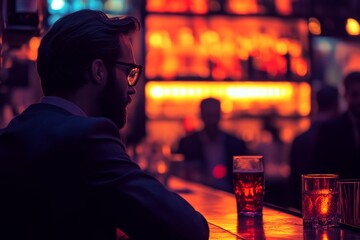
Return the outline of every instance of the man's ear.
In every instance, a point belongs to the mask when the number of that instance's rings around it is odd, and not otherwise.
[[[91,73],[93,82],[97,84],[103,84],[106,82],[107,76],[107,71],[106,67],[104,63],[101,59],[96,59],[92,62],[91,69]]]

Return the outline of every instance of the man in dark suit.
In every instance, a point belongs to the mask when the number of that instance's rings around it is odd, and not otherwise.
[[[247,149],[244,141],[220,129],[221,111],[220,100],[213,98],[208,98],[201,101],[200,108],[201,119],[203,123],[203,129],[192,133],[190,135],[180,139],[177,152],[184,155],[184,162],[183,167],[185,172],[183,176],[192,180],[198,181],[216,188],[230,192],[234,192],[232,176],[232,160],[234,155],[243,155],[247,154]]]
[[[0,131],[0,239],[108,240],[116,238],[116,228],[120,228],[130,239],[208,239],[209,231],[206,220],[191,205],[178,195],[169,191],[157,180],[143,172],[128,156],[119,135],[119,128],[124,126],[126,119],[126,107],[130,102],[143,67],[135,63],[132,47],[128,34],[140,28],[138,20],[132,17],[111,18],[99,11],[83,10],[66,16],[57,21],[43,38],[39,47],[37,63],[38,71],[45,96],[40,103],[32,105],[12,120],[6,128]]]
[[[350,178],[360,178],[360,173],[359,169],[360,161],[360,72],[352,72],[345,77],[343,83],[345,92],[344,96],[348,107],[346,111],[333,121],[330,122],[321,126],[319,130],[319,135],[316,150],[316,158],[319,162],[319,172],[328,173],[337,173],[341,179]]]

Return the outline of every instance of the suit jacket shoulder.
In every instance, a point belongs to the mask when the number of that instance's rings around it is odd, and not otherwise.
[[[73,240],[77,239],[102,240],[115,239],[116,227],[121,229],[134,239],[207,239],[209,232],[206,220],[188,203],[178,195],[167,190],[159,181],[143,172],[128,156],[120,140],[118,128],[107,118],[91,118],[75,116],[60,108],[46,104],[37,104],[31,106],[12,121],[0,134],[0,154],[5,157],[0,158],[0,187],[5,193],[0,200],[0,239],[62,239]],[[5,238],[6,233],[11,233],[13,238]]]

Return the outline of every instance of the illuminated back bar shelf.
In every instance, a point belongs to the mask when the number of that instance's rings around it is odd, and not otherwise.
[[[275,114],[281,117],[303,117],[309,115],[311,90],[309,82],[310,66],[308,55],[307,25],[303,18],[285,22],[278,18],[250,17],[233,18],[224,16],[195,17],[150,15],[146,19],[147,26],[146,41],[146,76],[148,80],[146,84],[146,113],[150,119],[163,118],[168,119],[180,118],[190,113],[197,113],[196,109],[201,98],[214,97],[221,99],[223,110],[226,117],[235,117],[239,115],[260,116],[268,114]]]
[[[146,10],[153,13],[184,13],[203,14],[224,12],[228,13],[232,13],[240,15],[263,15],[270,14],[282,16],[295,15],[304,15],[306,9],[305,7],[306,1],[296,0],[265,1],[247,0],[177,0],[146,0]]]
[[[149,15],[146,19],[147,30],[145,39],[146,43],[146,75],[148,79],[160,80],[197,79],[222,81],[223,80],[255,80],[262,79],[271,80],[308,81],[310,73],[310,63],[308,49],[307,23],[305,19],[290,19],[286,20],[277,18],[261,17],[207,16],[209,17],[193,16]]]
[[[156,105],[152,101],[158,102],[165,101],[173,102],[198,101],[202,98],[210,96],[221,98],[224,103],[225,109],[244,110],[249,108],[256,109],[250,114],[255,114],[255,111],[263,112],[266,108],[273,110],[281,116],[305,116],[309,114],[310,97],[310,67],[308,29],[307,20],[303,17],[283,18],[297,12],[298,8],[294,7],[298,1],[274,1],[273,6],[255,1],[244,1],[232,0],[218,1],[194,0],[180,1],[147,0],[146,5],[147,14],[145,18],[146,31],[145,36],[146,53],[145,58],[146,66],[145,70],[147,82],[146,91],[146,100],[151,106]],[[154,109],[146,112],[152,116],[158,115]],[[289,107],[282,106],[286,102],[291,102],[293,106]],[[254,108],[254,104],[262,106]],[[242,102],[242,108],[238,102]]]
[[[146,114],[151,119],[181,119],[187,116],[198,115],[198,108],[200,100],[207,97],[213,97],[221,100],[221,107],[224,114],[225,118],[236,118],[240,116],[263,116],[269,114],[274,114],[284,117],[301,117],[308,116],[311,108],[310,105],[311,89],[309,84],[305,82],[273,82],[269,81],[261,82],[248,81],[224,82],[178,81],[170,81],[166,82],[156,81],[151,81],[146,84],[145,91],[147,105],[146,106]]]
[[[230,132],[242,137],[248,142],[258,142],[261,137],[263,119],[269,116],[275,118],[275,123],[280,129],[282,139],[288,143],[298,133],[308,127],[311,108],[311,65],[309,47],[308,22],[305,12],[305,1],[291,0],[282,1],[204,0],[146,0],[145,29],[145,105],[147,133],[150,138],[163,140],[174,145],[179,137],[201,126],[199,115],[199,104],[202,99],[209,97],[219,98],[223,117],[222,126]]]

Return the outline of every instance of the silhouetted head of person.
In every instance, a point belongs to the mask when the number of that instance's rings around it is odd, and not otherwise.
[[[201,120],[203,121],[204,127],[205,132],[210,136],[210,135],[217,134],[219,130],[219,123],[221,119],[221,105],[219,100],[214,98],[206,98],[201,101],[200,106],[200,112]]]
[[[263,122],[263,130],[268,133],[269,133],[271,137],[273,142],[282,142],[281,138],[280,137],[280,129],[276,126],[275,119],[273,115],[267,115],[269,116],[264,116],[262,120]]]
[[[348,105],[348,109],[359,121],[360,119],[360,72],[352,72],[345,77],[343,82],[345,90],[345,99]]]
[[[334,116],[338,114],[339,108],[339,92],[337,88],[333,86],[327,85],[323,85],[316,93],[316,101],[318,109],[318,113],[322,113],[327,112]]]
[[[130,16],[114,17],[108,17],[104,12],[89,10],[81,10],[64,16],[56,21],[42,39],[38,49],[37,68],[41,81],[44,96],[59,96],[82,105],[83,109],[88,116],[109,118],[120,128],[124,126],[126,119],[126,107],[131,101],[131,95],[135,94],[135,85],[141,73],[142,67],[136,64],[130,38],[130,34],[140,29],[140,22],[135,18]]]

